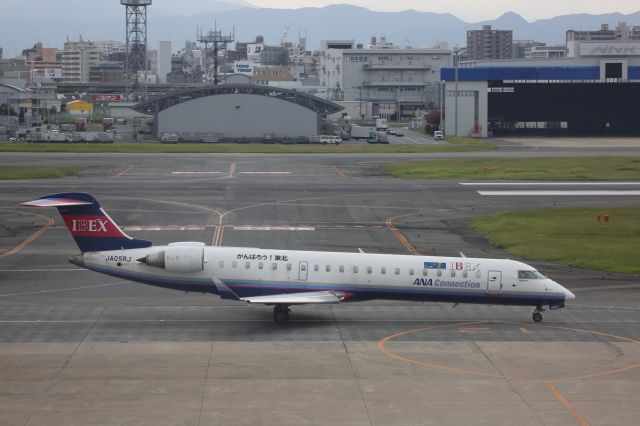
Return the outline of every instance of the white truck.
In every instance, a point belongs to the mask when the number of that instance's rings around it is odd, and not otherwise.
[[[43,134],[44,138],[44,140],[51,142],[63,142],[67,143],[73,141],[73,138],[71,134],[67,133],[62,133],[55,131],[51,132],[50,132]]]
[[[351,127],[351,139],[376,139],[376,129],[372,127],[364,127],[353,125]]]
[[[381,118],[377,117],[376,120],[376,130],[386,132],[388,128],[387,118]]]

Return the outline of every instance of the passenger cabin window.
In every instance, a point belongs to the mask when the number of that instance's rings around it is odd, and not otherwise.
[[[273,270],[277,270],[277,263],[273,262],[275,263],[272,263],[272,268]]]
[[[457,276],[456,275],[456,271],[455,270],[451,270],[450,272],[450,276],[453,277]]]
[[[542,279],[546,278],[543,275],[536,271],[518,271],[518,278],[522,280],[523,279]]]
[[[367,274],[371,274],[372,272],[372,267],[367,267]]]
[[[409,270],[409,275],[412,276],[414,275],[414,270],[415,269],[411,268]]]
[[[263,262],[259,262],[258,265],[259,269],[261,269],[262,271],[263,267]]]
[[[246,262],[245,264],[245,268],[248,269],[250,269],[250,262]]]
[[[422,273],[424,277],[428,276],[428,269],[423,269]]]
[[[400,268],[395,268],[395,275],[400,275]]]
[[[358,266],[354,266],[353,268],[353,272],[356,273],[358,273]]]
[[[292,267],[291,263],[287,263],[286,267],[287,271],[289,271],[293,268]],[[303,264],[303,269],[301,270],[306,270],[306,268]]]
[[[219,261],[219,268],[223,268],[224,266],[224,261],[220,260],[222,261]]]
[[[440,277],[442,276],[442,271],[443,270],[439,269],[437,271],[437,276]]]
[[[478,270],[476,272],[476,278],[479,278],[477,279],[481,278],[481,272],[482,271]]]
[[[387,268],[383,267],[381,269],[381,274],[384,274],[382,275],[386,274],[386,269]]]
[[[339,267],[339,271],[342,273],[344,273],[344,265],[340,265]]]
[[[315,264],[317,265],[314,265],[314,271],[317,271],[315,272],[319,271],[319,265]]]
[[[232,264],[232,268],[236,269],[237,267],[237,261],[233,261]]]
[[[326,265],[326,272],[330,272],[331,271],[331,267],[330,265]]]
[[[467,271],[463,271],[463,278],[467,278],[468,274],[468,273]]]

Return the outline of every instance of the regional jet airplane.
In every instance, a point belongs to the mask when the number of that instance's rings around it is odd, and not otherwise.
[[[68,258],[71,263],[89,270],[132,281],[181,291],[211,293],[226,299],[273,306],[274,322],[283,323],[289,321],[290,306],[305,304],[334,304],[378,299],[533,306],[532,317],[535,322],[541,321],[544,308],[557,309],[565,306],[565,301],[575,299],[574,294],[528,265],[514,260],[456,257],[278,250],[241,247],[211,247],[199,242],[178,242],[163,246],[154,246],[151,242],[132,238],[125,234],[101,207],[95,197],[85,193],[65,193],[45,196],[22,205],[36,207],[57,207],[81,252]]]

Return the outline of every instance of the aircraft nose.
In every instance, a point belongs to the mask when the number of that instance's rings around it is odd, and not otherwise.
[[[77,266],[82,267],[84,268],[85,264],[84,255],[83,253],[79,254],[69,256],[69,262]]]
[[[575,299],[575,295],[570,291],[565,288],[564,291],[565,295],[565,299],[566,301],[570,300],[574,300]]]

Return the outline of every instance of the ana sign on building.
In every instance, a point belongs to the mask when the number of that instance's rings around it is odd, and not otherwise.
[[[640,43],[636,42],[624,43],[625,42],[605,43],[587,43],[583,42],[579,44],[580,56],[640,56]]]
[[[234,72],[239,74],[252,75],[254,74],[253,65],[252,63],[246,62],[235,62],[234,65]]]

